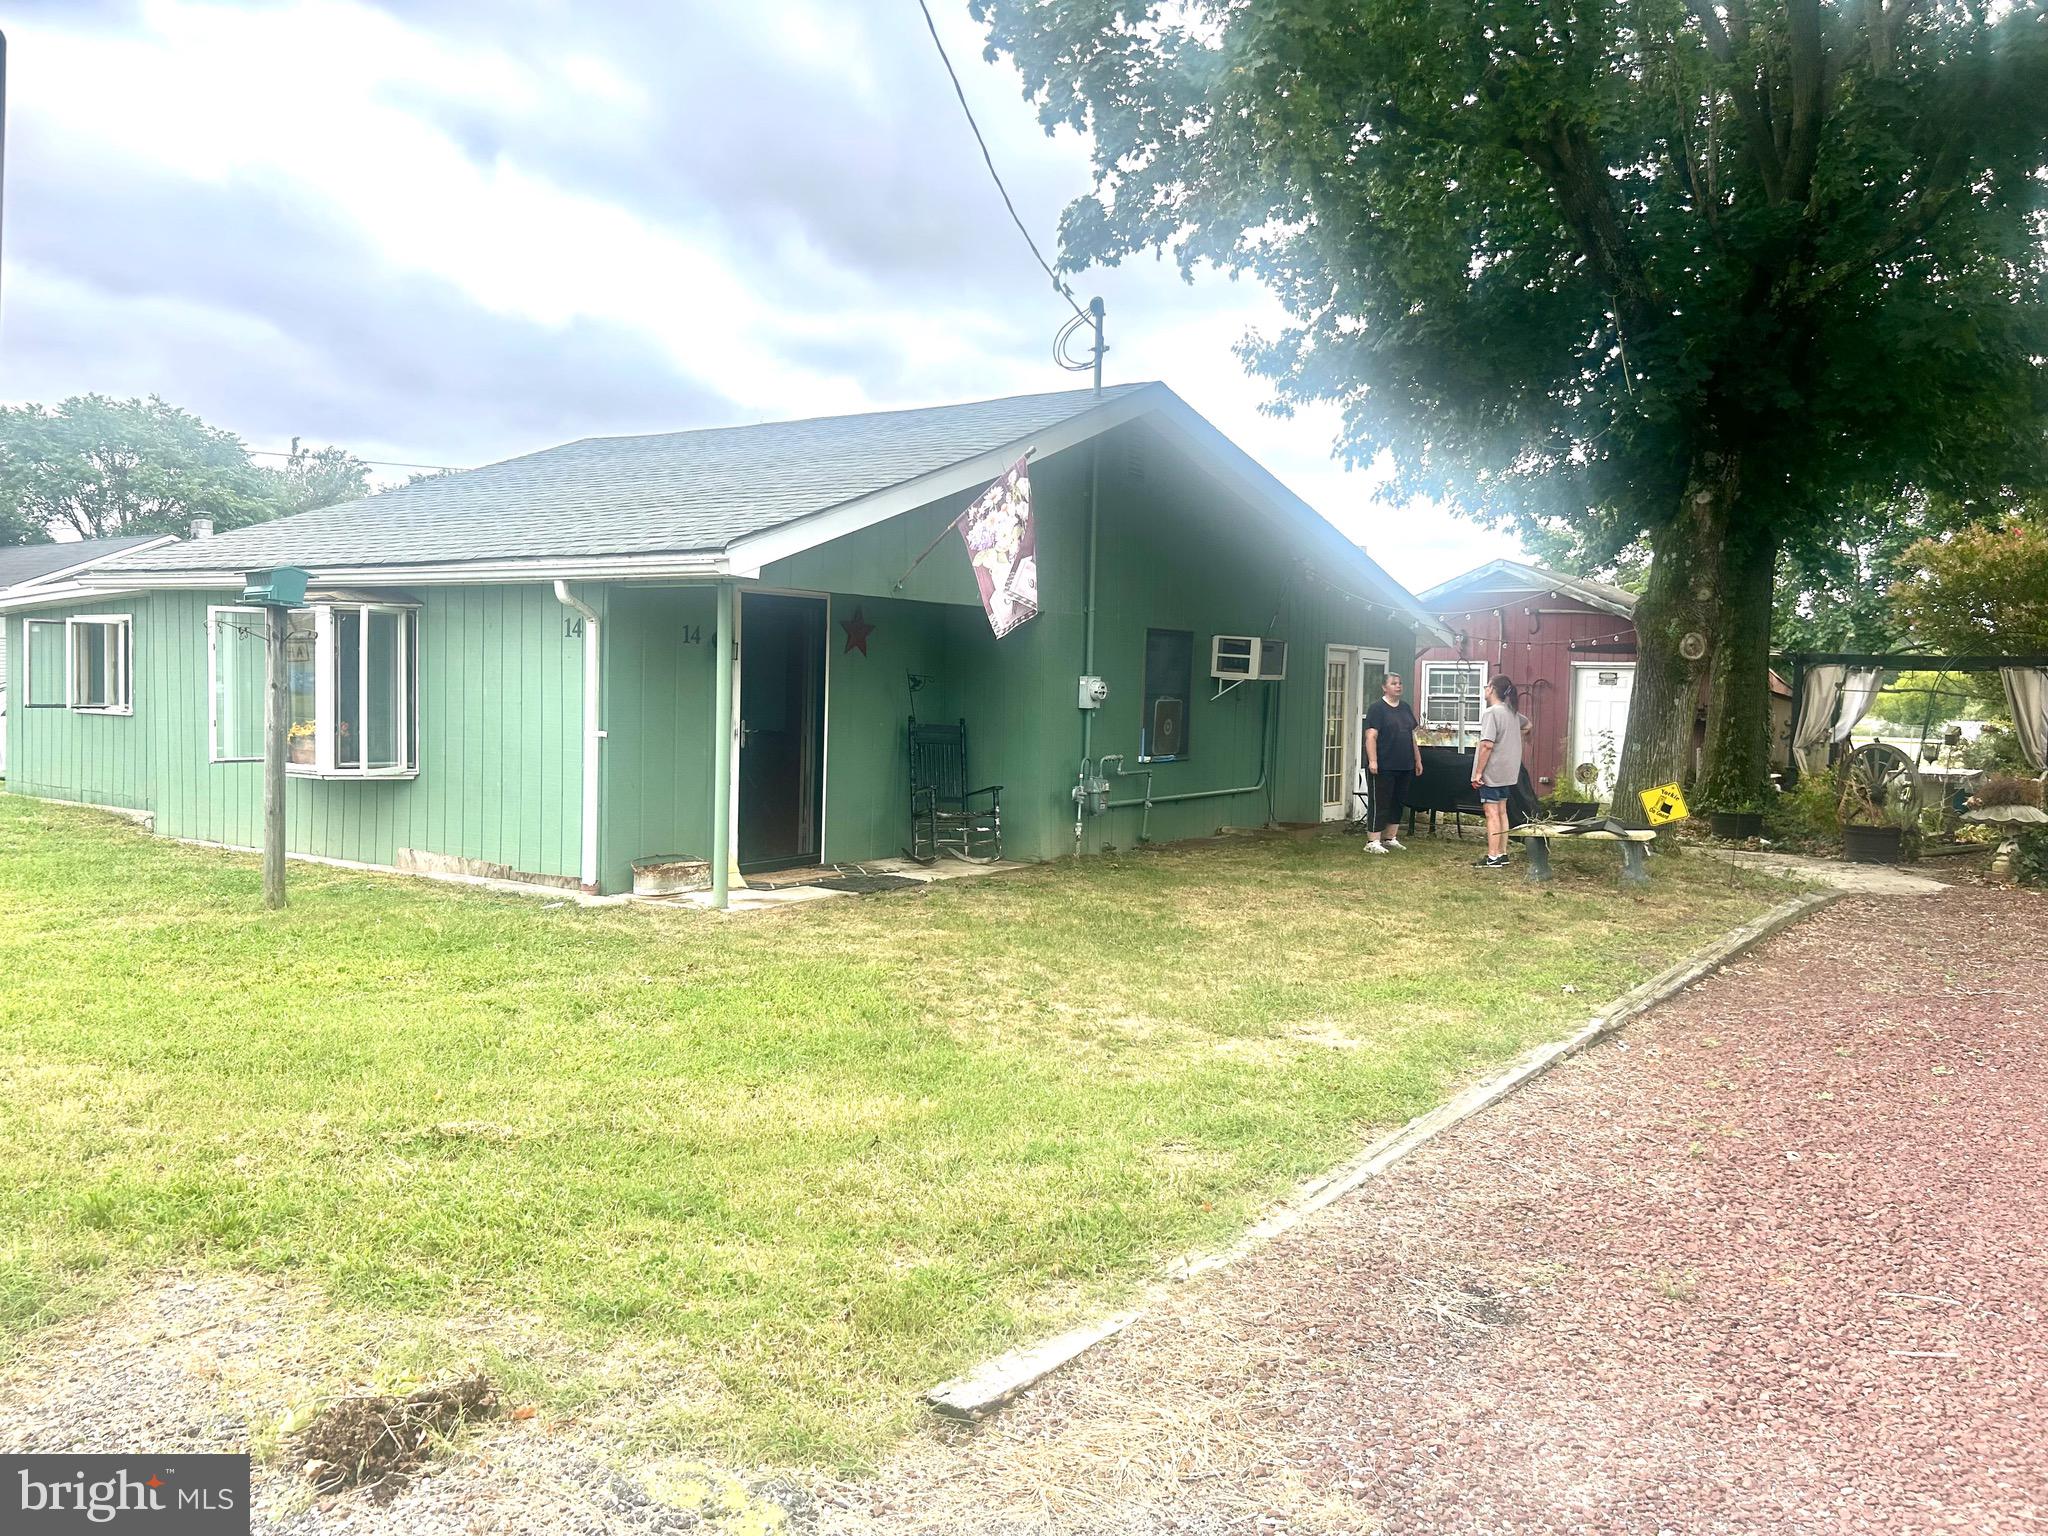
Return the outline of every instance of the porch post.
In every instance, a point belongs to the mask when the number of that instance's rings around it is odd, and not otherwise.
[[[733,664],[736,656],[735,593],[732,583],[721,581],[716,588],[716,629],[713,719],[710,739],[713,744],[711,866],[713,909],[726,909],[729,903],[732,759],[733,755],[732,694]]]

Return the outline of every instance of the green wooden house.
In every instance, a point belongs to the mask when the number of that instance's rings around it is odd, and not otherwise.
[[[971,782],[1002,785],[1004,854],[1026,860],[1354,811],[1361,710],[1376,693],[1375,671],[1441,631],[1378,566],[1164,386],[1154,383],[835,418],[584,441],[251,528],[147,548],[1,602],[14,684],[8,695],[9,792],[145,812],[160,835],[242,848],[260,840],[262,618],[237,602],[247,572],[284,565],[312,573],[306,605],[290,614],[288,840],[294,853],[413,871],[488,875],[610,893],[631,890],[634,861],[666,855],[759,868],[892,858],[909,842],[908,722],[965,722]],[[1001,639],[994,637],[961,539],[934,540],[1007,465],[1029,453],[1042,612]],[[1108,780],[1094,807],[1075,794],[1089,776]]]

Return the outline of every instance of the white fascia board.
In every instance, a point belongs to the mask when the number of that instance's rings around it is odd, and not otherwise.
[[[1082,412],[1059,423],[909,481],[734,542],[726,551],[731,576],[756,579],[764,567],[996,479],[1027,449],[1048,457],[1179,399],[1162,386],[1148,385]]]
[[[97,601],[111,597],[126,597],[139,595],[144,589],[131,580],[114,587],[87,586],[76,581],[58,585],[30,588],[26,583],[0,591],[0,613],[63,605],[86,600]]]
[[[637,580],[691,578],[711,579],[728,574],[726,556],[716,553],[574,558],[557,557],[410,566],[322,567],[311,574],[318,586],[432,586],[545,582],[557,580]],[[241,586],[250,567],[228,570],[123,571],[90,573],[79,579],[94,586],[99,580],[152,589],[215,589]]]
[[[1322,539],[1336,557],[1363,568],[1363,575],[1391,605],[1406,613],[1419,630],[1443,643],[1451,643],[1451,634],[1420,606],[1416,598],[1315,509],[1186,403],[1171,395],[1160,413],[1160,422],[1183,444],[1250,502],[1303,524],[1310,536]]]

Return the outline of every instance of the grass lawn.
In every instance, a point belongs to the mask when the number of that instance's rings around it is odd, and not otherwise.
[[[517,1311],[584,1356],[643,1347],[687,1363],[686,1382],[637,1416],[640,1432],[673,1444],[784,1463],[856,1466],[916,1421],[921,1388],[1119,1295],[1187,1247],[1220,1243],[1290,1185],[1505,1060],[1778,898],[1784,887],[1700,856],[1661,863],[1647,892],[1622,892],[1612,847],[1563,850],[1552,890],[1470,869],[1471,839],[1368,860],[1354,837],[1331,834],[1229,840],[733,918],[666,909],[561,906],[423,882],[294,864],[289,912],[265,916],[254,859],[155,841],[117,819],[0,795],[0,1327],[17,1335],[179,1266],[290,1274],[346,1317],[456,1318]],[[555,1372],[540,1393],[588,1390]]]

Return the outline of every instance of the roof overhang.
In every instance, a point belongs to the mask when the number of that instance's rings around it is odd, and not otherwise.
[[[121,559],[178,542],[177,536],[165,534],[112,551],[107,551],[67,565],[29,577],[0,589],[0,609],[15,605],[18,597],[38,589],[68,587],[82,579],[84,575],[104,562]]]
[[[1616,617],[1633,619],[1633,607],[1618,602],[1603,592],[1567,575],[1507,559],[1498,559],[1432,587],[1419,595],[1420,602],[1433,608],[1447,598],[1466,589],[1479,586],[1509,584],[1519,589],[1569,597]]]
[[[725,555],[718,552],[683,552],[620,556],[556,557],[467,562],[433,565],[323,566],[313,574],[324,585],[374,586],[392,584],[436,586],[538,582],[557,580],[610,580],[711,579],[734,574]],[[96,590],[100,584],[167,590],[215,589],[242,585],[246,572],[236,569],[157,571],[126,567],[118,572],[84,573],[79,584]]]
[[[1163,384],[1151,384],[1117,396],[1053,425],[913,479],[737,540],[723,550],[468,561],[442,564],[322,567],[314,573],[322,584],[432,586],[563,580],[692,581],[759,578],[764,568],[917,509],[987,485],[1025,453],[1052,456],[1141,417],[1150,417],[1173,441],[1243,499],[1301,528],[1315,556],[1369,591],[1355,595],[1383,605],[1441,644],[1453,638],[1409,592],[1309,505]],[[82,573],[83,584],[158,589],[217,589],[241,584],[244,572],[230,569],[157,571],[126,565],[117,572]]]
[[[140,582],[132,577],[107,586],[89,585],[80,580],[36,587],[26,583],[0,591],[0,613],[23,611],[88,600],[97,601],[112,597],[132,596],[155,587],[156,582]]]

